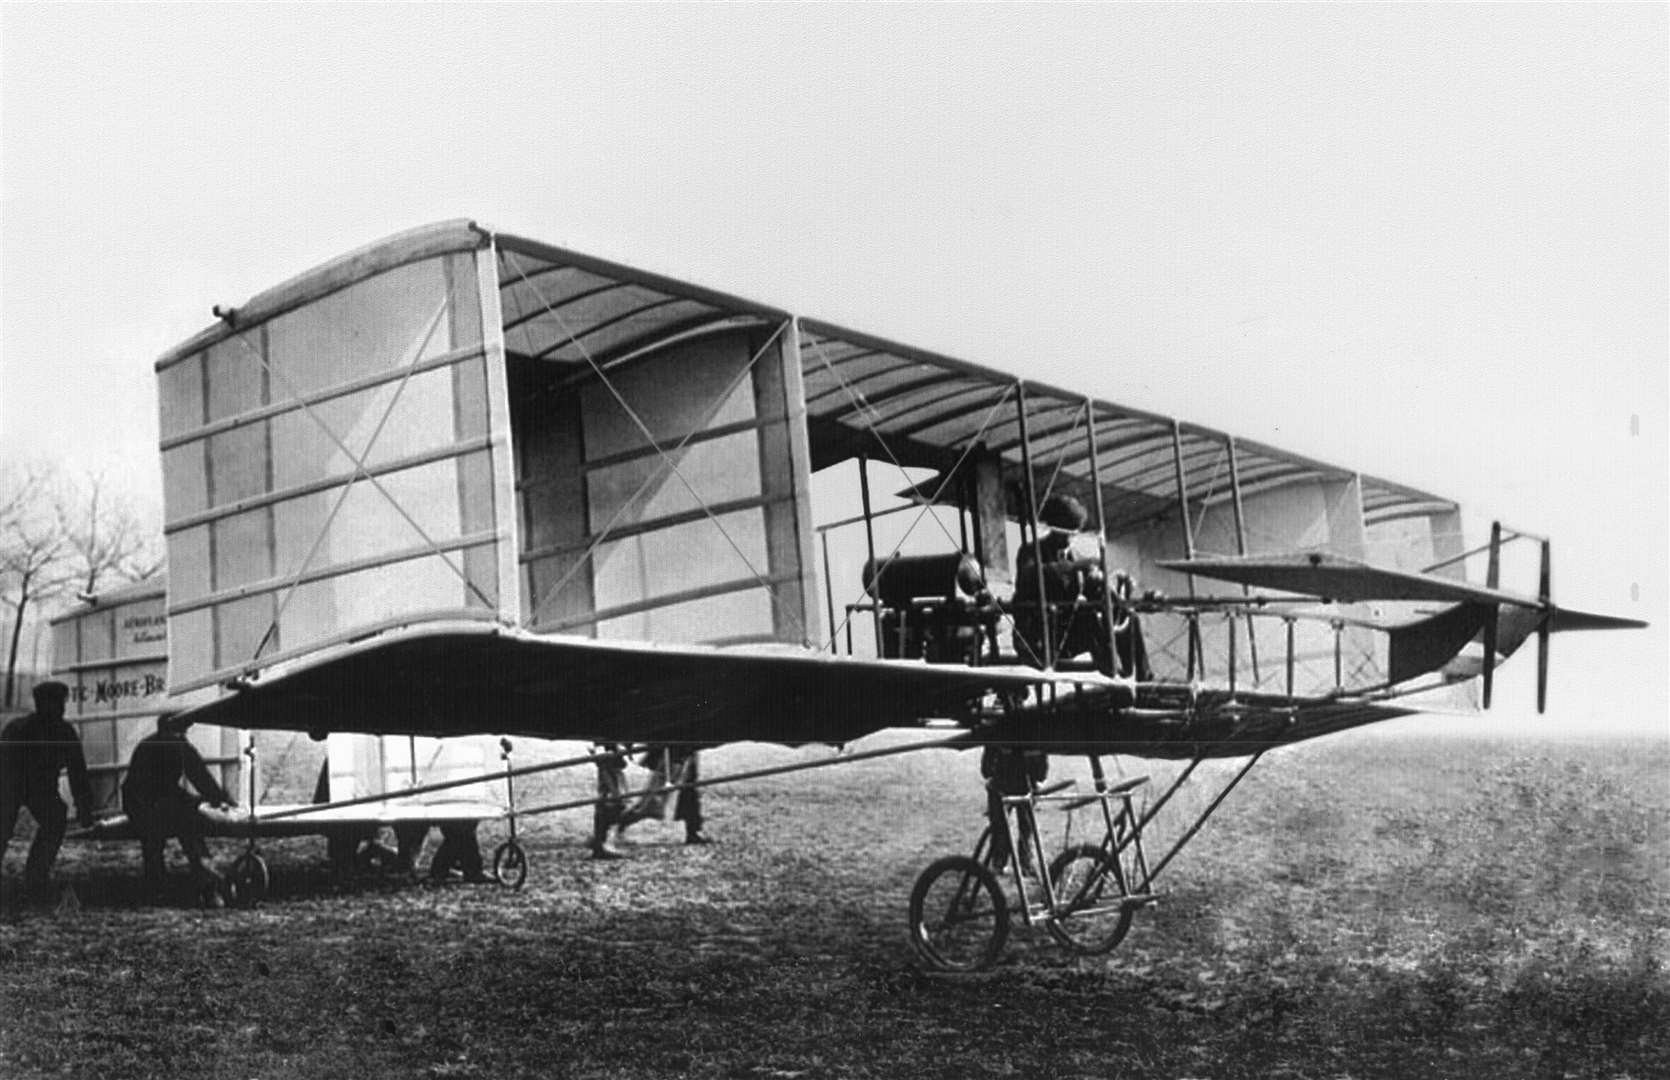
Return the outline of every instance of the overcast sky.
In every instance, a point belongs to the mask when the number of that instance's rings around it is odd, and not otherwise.
[[[0,302],[0,451],[46,455],[114,477],[150,504],[159,490],[153,359],[209,322],[211,304],[232,304],[346,250],[414,225],[458,216],[1258,440],[1457,498],[1477,540],[1494,518],[1555,537],[1555,595],[1570,605],[1655,620],[1647,633],[1556,640],[1551,727],[1666,726],[1670,202],[1665,5],[862,6],[41,6],[0,4]],[[1535,660],[1520,657],[1499,680],[1510,726],[1530,694]]]

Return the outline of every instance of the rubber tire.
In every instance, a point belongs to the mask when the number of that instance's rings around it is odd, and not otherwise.
[[[1082,954],[1097,955],[1108,953],[1121,943],[1129,931],[1136,910],[1131,905],[1122,906],[1118,913],[1109,912],[1091,916],[1075,916],[1074,908],[1100,902],[1112,891],[1123,894],[1112,856],[1099,845],[1081,844],[1062,851],[1051,863],[1049,871],[1059,913],[1046,923],[1049,932],[1060,945]],[[1074,875],[1069,881],[1067,876],[1071,869]]]
[[[267,864],[262,856],[252,851],[247,851],[235,859],[226,877],[235,905],[245,908],[252,908],[260,904],[267,896],[270,888],[270,872]]]
[[[525,882],[528,871],[528,855],[518,842],[511,840],[500,844],[493,855],[493,878],[500,886],[513,890],[520,889]]]
[[[1010,920],[1006,897],[995,876],[982,864],[967,856],[955,855],[942,858],[929,865],[917,879],[910,898],[909,913],[910,944],[918,957],[928,967],[951,972],[976,972],[990,967],[1001,952],[1009,934]],[[930,895],[942,878],[957,877],[952,901],[970,903],[970,909],[960,920],[973,930],[973,937],[966,947],[951,949],[930,930],[928,908]],[[973,890],[966,901],[958,901],[969,888]]]

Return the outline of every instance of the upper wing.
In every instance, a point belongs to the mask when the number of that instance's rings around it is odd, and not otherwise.
[[[880,728],[918,723],[925,718],[963,716],[990,689],[1036,684],[1046,677],[1034,669],[982,668],[846,658],[785,647],[739,648],[666,647],[548,636],[465,624],[425,628],[368,640],[322,660],[246,684],[193,713],[199,721],[236,727],[426,735],[517,734],[541,738],[716,743],[745,740],[843,743]],[[1073,675],[1073,682],[1118,684],[1097,675]]]

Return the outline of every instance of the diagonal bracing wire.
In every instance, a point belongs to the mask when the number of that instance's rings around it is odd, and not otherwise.
[[[788,613],[801,637],[805,637],[805,624],[791,607],[782,604],[767,578],[756,568],[736,541],[720,522],[707,503],[679,468],[677,463],[655,438],[647,425],[619,391],[587,348],[540,289],[517,263],[516,269],[524,284],[529,285],[559,329],[585,360],[602,385],[626,414],[650,447],[654,450],[668,470],[676,477],[740,559],[752,577],[764,588],[772,603]],[[595,549],[596,542],[587,552],[588,558]],[[782,332],[780,326],[772,339]],[[575,565],[584,565],[584,559]]]
[[[533,613],[535,618],[543,607],[560,592],[593,557],[598,549],[606,542],[615,526],[637,502],[650,487],[667,475],[664,468],[648,474],[629,498],[623,500],[571,567],[536,600]],[[782,334],[781,325],[754,355],[725,389],[719,400],[726,400],[751,373],[756,363]],[[701,430],[693,428],[671,450],[672,455],[681,452]]]
[[[876,572],[876,577],[896,558],[900,556],[904,544],[924,517],[931,517],[954,543],[959,543],[955,538],[951,538],[948,527],[936,516],[930,512],[977,443],[980,435],[986,431],[1011,392],[1011,388],[1005,388],[988,412],[975,436],[971,438],[952,467],[943,474],[939,485],[922,507]],[[852,619],[854,613],[850,603],[847,607],[847,614],[839,626],[832,628],[831,638],[819,648],[827,648],[838,639]],[[880,435],[872,429],[872,433],[880,440]]]
[[[1208,515],[1211,511],[1211,502],[1216,493],[1216,486],[1228,460],[1228,449],[1226,445],[1219,448],[1213,459],[1213,468],[1208,480],[1206,489],[1199,499],[1200,512],[1191,529],[1191,533],[1196,539],[1197,544]]]
[[[320,549],[354,484],[362,479],[369,482],[414,530],[425,545],[489,607],[496,606],[398,501],[365,466],[438,326],[455,299],[450,287],[431,318],[396,388],[361,453],[355,454],[289,380],[240,332],[233,336],[290,398],[299,402],[301,409],[353,463],[353,467],[306,556],[286,585],[274,616],[250,656],[249,663],[253,664],[270,641],[299,585]]]
[[[963,463],[996,418],[997,412],[1015,390],[1015,386],[1005,384],[975,433],[965,441],[965,446],[952,468],[944,473],[939,486],[907,528],[877,572],[900,555],[904,543],[924,517],[931,518],[954,547],[961,548],[960,540],[952,535],[944,522],[930,512]],[[857,408],[857,413],[870,433],[906,482],[910,482],[909,475],[868,413],[873,409],[862,393],[852,388],[834,367],[820,342],[814,342],[812,348],[825,368]],[[1018,647],[1032,653],[1020,635],[1014,633],[1013,616],[1005,610],[1002,616]],[[850,603],[847,617],[832,631],[830,642],[823,643],[825,648],[835,641],[853,618]],[[1041,667],[1041,659],[1032,657]]]
[[[1089,403],[1085,401],[1083,405],[1075,408],[1073,424],[1060,441],[1063,446],[1070,445],[1080,428],[1089,416]],[[1067,458],[1066,454],[1058,454],[1048,482],[1040,494],[1041,503],[1049,498],[1064,468]]]

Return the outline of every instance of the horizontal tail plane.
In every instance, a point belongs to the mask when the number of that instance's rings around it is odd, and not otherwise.
[[[1163,568],[1240,584],[1314,596],[1320,600],[1344,602],[1392,601],[1421,601],[1511,606],[1538,612],[1547,619],[1549,632],[1609,629],[1639,629],[1648,626],[1644,621],[1555,607],[1550,601],[1428,574],[1386,568],[1330,554],[1302,553],[1289,555],[1269,555],[1160,561]],[[1520,640],[1540,628],[1541,618],[1534,620]],[[1498,649],[1505,656],[1513,650]]]
[[[1547,639],[1553,632],[1645,628],[1644,621],[1556,607],[1548,593],[1549,555],[1544,543],[1541,597],[1521,595],[1496,588],[1496,555],[1501,543],[1499,526],[1493,530],[1491,584],[1482,586],[1430,574],[1391,569],[1321,552],[1161,561],[1166,569],[1244,585],[1312,596],[1325,602],[1425,601],[1456,605],[1449,611],[1403,628],[1393,635],[1392,669],[1394,681],[1418,671],[1434,670],[1469,642],[1482,635],[1484,643],[1484,705],[1489,707],[1494,666],[1499,658],[1509,657],[1534,634],[1539,637],[1538,712],[1546,706]]]

